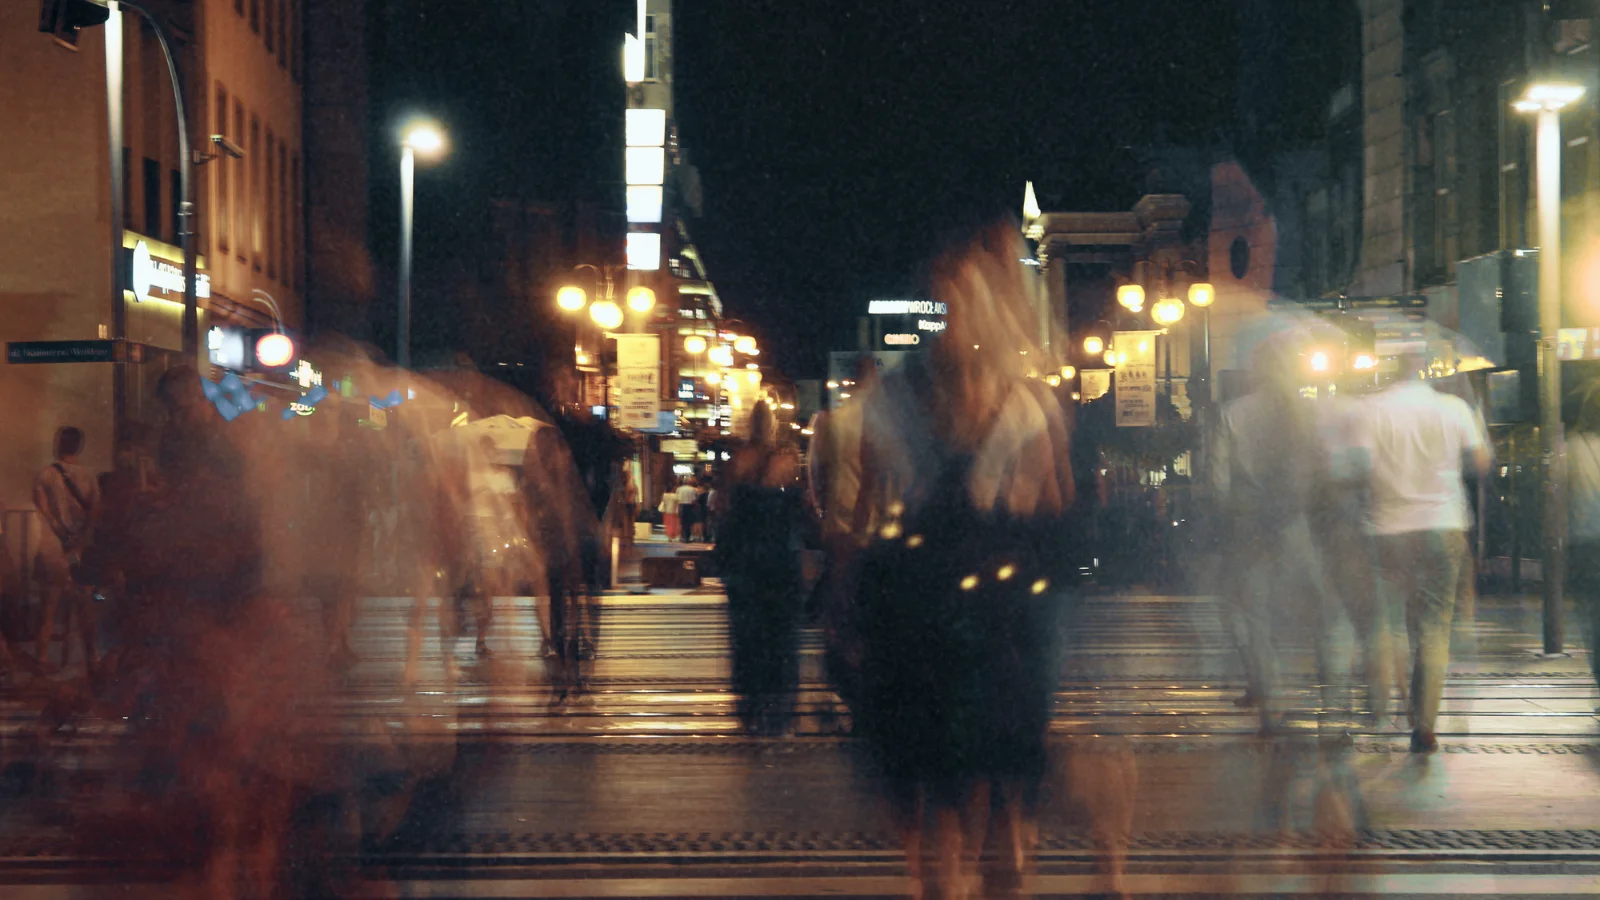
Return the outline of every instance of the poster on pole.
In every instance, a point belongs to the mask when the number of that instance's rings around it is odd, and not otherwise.
[[[617,424],[623,428],[644,429],[654,428],[658,421],[660,386],[660,344],[658,335],[618,335],[618,373],[616,394]]]
[[[1087,403],[1099,399],[1110,391],[1111,379],[1111,369],[1087,369],[1080,372],[1081,379],[1080,388],[1080,402]]]
[[[1119,427],[1147,427],[1155,425],[1155,357],[1156,331],[1119,331],[1114,334],[1113,348],[1116,353],[1115,382],[1116,422]]]

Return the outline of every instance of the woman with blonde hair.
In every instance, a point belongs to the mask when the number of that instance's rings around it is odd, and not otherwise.
[[[889,781],[917,896],[967,897],[994,813],[995,864],[982,875],[989,896],[1017,896],[1033,845],[1036,793],[1046,769],[1045,736],[1054,681],[1055,614],[1067,573],[1058,571],[1060,524],[1074,494],[1062,408],[1038,376],[1053,364],[1037,341],[1039,326],[1021,260],[1027,253],[1015,223],[1001,221],[951,245],[931,268],[931,296],[948,304],[948,326],[926,355],[887,375],[865,401],[861,478],[854,518],[858,527],[875,518],[876,532],[860,558],[856,611],[863,644],[863,697],[857,723]]]
[[[798,454],[778,442],[775,418],[768,403],[756,402],[749,419],[749,438],[732,455],[719,490],[727,497],[725,520],[715,529],[721,537],[714,549],[720,576],[727,592],[733,680],[741,720],[748,732],[778,734],[787,728],[798,679],[798,630],[801,608],[799,551],[802,502]]]

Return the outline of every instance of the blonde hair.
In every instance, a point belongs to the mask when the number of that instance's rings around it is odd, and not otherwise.
[[[1056,367],[1056,361],[1040,342],[1040,322],[1027,272],[1021,260],[1028,254],[1016,223],[1002,219],[980,229],[975,235],[941,255],[931,269],[930,294],[948,305],[947,328],[934,345],[930,354],[946,399],[946,414],[984,423],[999,408],[1018,379],[1044,376]]]

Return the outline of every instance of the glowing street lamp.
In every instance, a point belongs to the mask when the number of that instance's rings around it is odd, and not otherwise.
[[[698,355],[705,352],[707,348],[707,343],[704,337],[697,335],[690,335],[685,339],[684,344],[685,351],[693,355]]]
[[[1565,83],[1532,83],[1513,105],[1517,111],[1536,115],[1536,188],[1539,247],[1537,284],[1539,332],[1545,339],[1541,343],[1539,390],[1539,429],[1545,481],[1543,496],[1543,640],[1545,654],[1561,654],[1564,642],[1564,576],[1566,569],[1566,470],[1561,420],[1561,384],[1558,342],[1553,339],[1561,325],[1561,156],[1560,111],[1583,97],[1584,87]]]
[[[580,287],[569,285],[561,288],[557,293],[557,304],[560,309],[567,312],[576,312],[583,309],[587,302],[587,293]]]
[[[590,315],[595,324],[603,329],[610,330],[616,329],[622,325],[624,318],[622,310],[612,299],[601,299],[590,306]]]
[[[1095,356],[1101,354],[1105,348],[1104,340],[1098,336],[1091,335],[1084,339],[1083,344],[1085,352],[1091,356]]]
[[[1212,284],[1205,282],[1197,282],[1190,285],[1188,291],[1188,303],[1196,308],[1205,309],[1212,305],[1215,299],[1215,291]]]
[[[627,302],[630,309],[638,313],[647,313],[654,307],[656,300],[654,291],[648,287],[642,285],[631,288],[627,295]]]
[[[426,121],[417,121],[407,127],[402,136],[401,179],[401,244],[399,266],[399,300],[398,305],[399,327],[397,339],[397,362],[401,368],[408,368],[410,363],[410,322],[414,192],[414,177],[415,161],[418,153],[426,159],[436,158],[444,151],[446,144],[444,133],[437,124]]]
[[[754,355],[757,351],[757,343],[754,336],[742,336],[736,337],[734,341],[734,349],[738,352],[745,355]]]
[[[1131,312],[1137,313],[1141,311],[1144,305],[1145,295],[1143,287],[1137,284],[1125,284],[1118,287],[1117,292],[1117,302]]]
[[[1169,326],[1175,324],[1183,318],[1185,311],[1184,303],[1176,298],[1162,298],[1154,304],[1151,310],[1151,314],[1154,321],[1163,326]]]
[[[733,353],[731,349],[725,345],[720,345],[710,349],[709,354],[709,358],[712,363],[718,366],[725,367],[729,367],[734,364]]]

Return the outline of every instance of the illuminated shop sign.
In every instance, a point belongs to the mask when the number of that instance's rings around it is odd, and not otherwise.
[[[893,333],[895,334],[885,334],[884,339],[885,344],[893,346],[914,346],[920,344],[921,340],[921,335],[913,333]]]
[[[943,316],[948,314],[948,308],[946,303],[938,301],[904,300],[874,300],[869,303],[869,315],[910,315]]]
[[[182,267],[154,257],[145,241],[139,240],[131,251],[128,275],[128,284],[137,301],[144,302],[160,295],[174,294],[181,296],[185,290]],[[211,294],[209,276],[197,271],[195,278],[195,293],[198,298],[209,298]],[[162,295],[159,299],[173,299]]]
[[[933,334],[941,333],[947,329],[947,323],[942,320],[919,319],[916,324],[918,331],[927,332]]]

